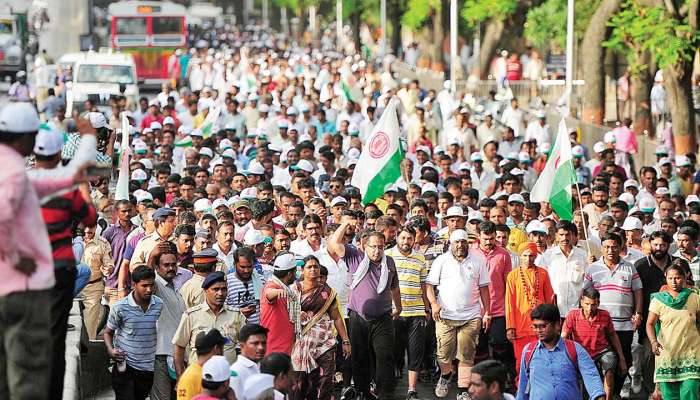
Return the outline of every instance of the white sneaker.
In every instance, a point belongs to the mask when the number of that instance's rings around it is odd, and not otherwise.
[[[450,385],[450,381],[441,377],[440,377],[435,389],[435,395],[440,398],[443,398],[447,397],[449,391]]]
[[[471,396],[467,393],[466,392],[462,392],[457,395],[456,400],[472,400]]]

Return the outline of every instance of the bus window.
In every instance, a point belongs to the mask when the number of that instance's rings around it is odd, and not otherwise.
[[[9,19],[0,19],[0,34],[13,34],[13,20]]]
[[[118,18],[116,21],[116,35],[142,35],[147,34],[147,22],[145,18]]]
[[[182,17],[155,17],[155,15],[152,19],[152,28],[153,34],[178,34],[182,33]]]
[[[77,73],[76,82],[83,83],[109,83],[134,84],[133,76],[134,74],[132,67],[119,65],[101,65],[81,64]]]

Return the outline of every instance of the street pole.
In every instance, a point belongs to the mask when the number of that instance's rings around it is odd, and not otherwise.
[[[569,112],[571,105],[573,78],[573,67],[574,45],[574,0],[567,0],[567,26],[566,49],[566,72],[565,79],[567,99],[567,113]]]
[[[342,51],[343,26],[342,17],[343,8],[342,1],[344,0],[336,0],[336,23],[337,43],[337,47],[338,51]]]
[[[381,34],[381,44],[380,48],[381,53],[380,53],[382,57],[386,55],[387,43],[387,19],[386,4],[386,0],[381,0],[380,7]]]
[[[282,31],[284,35],[289,36],[289,28],[287,14],[287,8],[285,7],[281,7],[280,14]]]
[[[268,11],[269,13],[268,4],[269,0],[262,0],[262,10],[263,26],[266,28],[270,27],[269,26],[269,20]]]
[[[309,7],[309,29],[311,33],[312,39],[312,43],[316,44],[315,43],[317,37],[316,26],[316,7],[312,5],[312,6]]]
[[[450,89],[453,94],[456,93],[456,70],[458,65],[457,50],[457,31],[458,27],[457,20],[457,0],[451,0],[450,7],[450,79],[451,87]]]

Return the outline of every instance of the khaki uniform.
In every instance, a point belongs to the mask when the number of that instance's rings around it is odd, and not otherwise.
[[[91,241],[85,240],[84,245],[84,251],[81,262],[89,266],[91,270],[91,274],[90,279],[87,285],[82,291],[84,298],[84,320],[87,333],[90,340],[95,340],[97,334],[96,330],[100,320],[100,315],[102,307],[101,302],[105,289],[103,280],[103,276],[107,276],[114,267],[114,262],[111,256],[111,247],[108,242],[96,235]]]
[[[201,332],[205,332],[213,328],[218,329],[223,336],[228,339],[228,343],[224,344],[223,354],[231,365],[236,359],[236,354],[235,347],[238,342],[238,336],[240,329],[245,322],[245,318],[240,312],[235,310],[231,306],[225,305],[217,315],[215,315],[205,300],[203,303],[187,310],[183,315],[172,341],[173,344],[184,348],[189,348],[188,364],[191,365],[197,362],[197,358],[195,346],[195,342],[197,335]]]
[[[204,281],[205,277],[195,274],[188,281],[183,284],[179,291],[185,303],[185,307],[189,309],[190,308],[197,306],[203,303],[205,299],[204,291],[202,288],[202,284]]]
[[[130,260],[129,266],[130,272],[133,272],[136,267],[147,264],[149,256],[153,249],[161,242],[166,240],[159,235],[157,231],[155,231],[150,234],[143,237],[138,243]],[[174,237],[170,237],[166,241],[173,241]]]

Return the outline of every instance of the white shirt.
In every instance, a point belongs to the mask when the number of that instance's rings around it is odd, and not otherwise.
[[[301,240],[297,240],[292,242],[290,246],[290,251],[296,255],[303,258],[314,253],[315,252],[309,243],[307,239],[303,239]],[[321,240],[320,249],[324,249],[326,246],[326,241],[322,238]]]
[[[336,291],[341,308],[341,311],[344,318],[347,316],[347,307],[349,296],[348,268],[346,263],[342,257],[337,262],[329,255],[327,247],[323,246],[319,251],[313,253],[318,259],[320,264],[326,267],[328,271],[327,284]]]
[[[472,166],[471,170],[472,188],[478,190],[480,197],[484,196],[486,191],[489,187],[496,179],[496,173],[492,170],[483,169],[480,177]]]
[[[245,382],[251,377],[260,373],[258,364],[242,355],[239,355],[236,361],[231,365],[230,370],[236,373],[237,376],[230,378],[229,382],[231,387],[236,395],[236,398],[243,399],[244,387]]]
[[[234,253],[237,248],[236,244],[232,242],[231,248],[228,254],[223,252],[217,242],[211,247],[218,252],[217,258],[223,262],[227,268],[227,270],[235,269]]]
[[[501,122],[505,125],[512,128],[516,137],[521,136],[524,132],[524,112],[520,109],[515,109],[508,107],[502,114]]]
[[[640,259],[644,257],[645,257],[643,252],[637,249],[636,249],[628,247],[626,248],[627,252],[625,256],[620,258],[626,261],[633,265]]]
[[[534,139],[536,140],[538,145],[545,143],[551,143],[551,136],[550,132],[549,125],[545,124],[543,127],[539,122],[535,121],[528,124],[525,135],[525,140],[528,141]]]
[[[485,287],[490,283],[488,266],[485,259],[480,255],[474,252],[470,252],[465,260],[459,262],[455,259],[451,251],[437,257],[433,262],[427,278],[427,283],[436,286],[438,290],[438,302],[442,308],[441,317],[449,320],[466,321],[480,317],[481,313],[480,292],[480,287]]]
[[[585,270],[588,264],[586,252],[579,248],[574,247],[567,258],[559,246],[554,246],[546,251],[540,257],[540,261],[537,265],[541,266],[548,271],[551,284],[557,299],[557,305],[561,315],[567,315],[569,311],[578,307],[579,298],[582,292]]]

